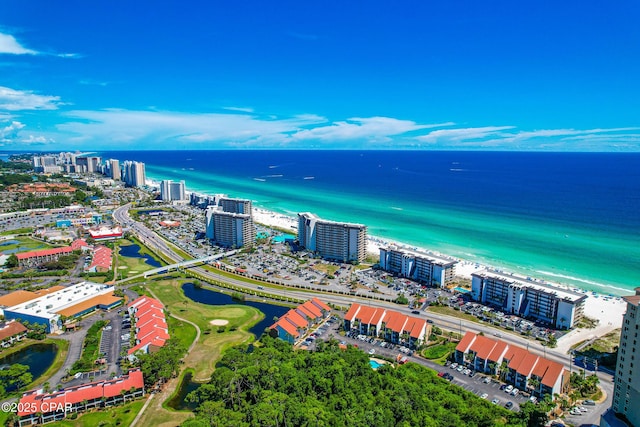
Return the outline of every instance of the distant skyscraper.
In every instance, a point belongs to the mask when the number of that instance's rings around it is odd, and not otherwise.
[[[640,426],[640,383],[640,360],[634,361],[636,355],[640,356],[640,312],[638,308],[640,304],[640,287],[635,289],[635,295],[622,297],[627,304],[627,309],[623,319],[620,342],[618,349],[617,364],[615,378],[615,384],[612,408],[615,413],[622,415],[634,426]]]
[[[56,157],[52,156],[33,156],[32,161],[33,167],[35,172],[48,173],[56,173],[61,171],[61,167],[57,163]]]
[[[161,199],[164,201],[171,201],[186,200],[185,181],[175,182],[168,180],[162,180],[160,186]]]
[[[298,213],[298,237],[300,245],[313,252],[317,253],[323,258],[345,262],[349,262],[353,261],[358,262],[362,261],[366,258],[367,228],[365,225],[323,220],[311,213]]]
[[[108,161],[109,169],[109,176],[114,180],[121,180],[121,175],[120,164],[119,160],[115,159],[111,159]]]
[[[127,185],[133,187],[141,187],[145,185],[146,178],[145,175],[145,164],[140,162],[132,161],[126,161],[123,163],[124,175],[124,180]]]
[[[79,172],[90,173],[94,173],[99,172],[99,167],[101,163],[101,158],[96,156],[92,156],[88,157],[84,156],[82,157],[76,157],[76,165]]]

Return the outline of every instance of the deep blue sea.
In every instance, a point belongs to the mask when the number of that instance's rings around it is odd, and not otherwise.
[[[567,153],[388,151],[129,151],[100,153],[104,158],[144,161],[148,178],[186,180],[187,190],[205,193],[222,193],[254,200],[256,206],[291,215],[309,210],[327,219],[368,224],[369,234],[433,250],[530,276],[615,295],[629,294],[640,282],[640,153]]]

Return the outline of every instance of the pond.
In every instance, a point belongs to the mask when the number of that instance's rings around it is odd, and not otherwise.
[[[125,257],[140,258],[144,258],[146,263],[154,267],[161,267],[160,262],[148,254],[140,254],[141,247],[136,244],[132,244],[127,246],[120,246],[120,255]]]
[[[237,304],[250,306],[256,308],[265,314],[265,318],[249,329],[249,332],[254,334],[258,339],[261,336],[265,329],[274,323],[273,317],[279,317],[286,313],[289,309],[286,307],[261,302],[247,301],[238,301],[225,294],[208,289],[197,288],[193,283],[185,283],[182,287],[185,296],[196,302],[212,305],[222,305]],[[192,381],[192,377],[191,373],[187,373],[183,378],[178,392],[168,404],[172,408],[178,410],[195,410],[196,406],[185,401],[186,395],[198,388],[200,384]]]
[[[261,336],[265,329],[274,323],[274,317],[279,317],[287,312],[289,308],[264,302],[246,301],[239,301],[235,300],[228,295],[208,289],[196,288],[193,283],[186,283],[181,287],[186,296],[194,301],[205,304],[214,305],[224,305],[235,304],[251,306],[259,310],[265,314],[265,318],[249,329],[249,332],[254,334],[258,338]]]
[[[174,396],[166,405],[176,410],[188,410],[193,411],[197,408],[197,404],[185,401],[185,397],[191,392],[197,389],[201,384],[192,381],[192,372],[187,372],[184,376],[179,386],[178,391]]]
[[[57,346],[53,344],[37,343],[24,348],[6,357],[0,358],[0,369],[8,368],[11,365],[16,363],[29,366],[33,379],[35,379],[42,375],[51,365],[55,358],[57,351]],[[12,391],[11,388],[7,388],[7,391]]]

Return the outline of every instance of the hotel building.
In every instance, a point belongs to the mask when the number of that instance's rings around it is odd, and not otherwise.
[[[357,330],[359,334],[372,336],[381,338],[391,343],[404,345],[411,348],[415,348],[426,342],[431,332],[431,326],[423,319],[405,315],[395,311],[357,304],[353,304],[344,316],[344,327],[346,331]]]
[[[131,187],[140,187],[144,186],[146,181],[145,170],[145,164],[140,162],[132,161],[125,161],[123,164],[124,178],[125,184]]]
[[[367,228],[365,225],[331,221],[321,219],[312,213],[298,213],[298,234],[299,244],[308,250],[317,254],[323,258],[343,262],[359,262],[364,260],[366,256],[367,232]]]
[[[161,199],[164,201],[181,201],[187,199],[185,189],[185,181],[183,180],[179,182],[174,182],[171,180],[162,180],[160,186]]]
[[[205,221],[206,237],[210,240],[217,244],[225,247],[238,248],[245,246],[251,246],[255,243],[256,232],[252,216],[252,202],[247,199],[243,199],[223,197],[217,200],[217,204],[208,206],[205,215]]]
[[[477,371],[493,375],[501,375],[507,383],[511,384],[523,391],[527,390],[537,397],[551,396],[565,392],[569,383],[569,373],[562,365],[532,353],[520,347],[479,335],[468,331],[456,347],[455,354],[456,363],[468,365]]]
[[[107,175],[109,176],[115,181],[117,181],[121,180],[121,174],[120,163],[118,159],[111,159],[107,162],[109,174]]]
[[[452,282],[455,274],[455,270],[456,260],[422,252],[414,251],[398,248],[395,246],[389,246],[386,248],[380,248],[380,266],[383,270],[432,286],[438,286],[443,287]]]
[[[622,297],[627,304],[627,309],[623,319],[620,343],[618,350],[617,364],[615,378],[615,384],[612,407],[613,411],[634,426],[640,426],[640,392],[640,354],[635,350],[640,349],[640,312],[639,308],[640,302],[640,287],[635,289],[635,295]],[[639,361],[635,361],[635,355],[639,355]]]
[[[583,316],[586,295],[543,283],[536,280],[489,270],[472,273],[472,286],[471,297],[476,301],[489,305],[497,307],[503,311],[523,317],[535,319],[549,324],[558,329],[571,329]]]

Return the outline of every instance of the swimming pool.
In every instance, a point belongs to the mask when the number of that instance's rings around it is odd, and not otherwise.
[[[372,369],[376,370],[377,369],[383,365],[377,362],[378,361],[372,360],[370,359],[369,363]]]
[[[459,287],[455,287],[454,290],[458,292],[465,293],[469,293],[470,291],[470,290],[463,288]]]
[[[281,243],[287,240],[290,240],[295,238],[295,236],[294,235],[286,234],[281,234],[283,235],[278,235],[273,237],[272,240],[275,243]]]

